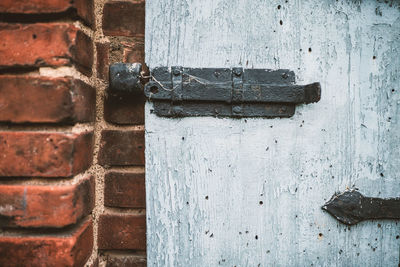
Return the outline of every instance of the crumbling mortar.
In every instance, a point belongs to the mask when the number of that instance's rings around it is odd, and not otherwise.
[[[107,86],[102,80],[97,78],[98,75],[96,65],[98,61],[97,56],[96,45],[93,45],[94,53],[94,63],[92,67],[92,74],[91,81],[96,89],[96,114],[94,128],[94,137],[93,160],[93,164],[89,170],[89,171],[95,178],[95,201],[94,208],[92,212],[93,226],[93,238],[94,240],[92,253],[85,266],[92,266],[97,258],[99,262],[100,267],[104,262],[98,254],[97,235],[98,237],[98,223],[99,215],[104,212],[104,181],[105,169],[99,164],[97,159],[100,148],[101,131],[107,127],[104,118],[104,110],[103,106],[105,93]],[[95,28],[92,37],[94,44],[97,42],[106,42],[107,40],[102,33],[102,21],[101,21],[103,9],[106,0],[94,0],[95,24]]]
[[[136,208],[123,208],[109,207],[105,207],[104,210],[103,214],[120,215],[145,215],[145,210],[144,208],[140,209]]]

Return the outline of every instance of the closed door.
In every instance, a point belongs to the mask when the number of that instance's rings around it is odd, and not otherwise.
[[[363,221],[351,226],[342,223],[321,208],[335,193],[357,188],[365,197],[392,198],[400,196],[400,9],[398,1],[333,1],[301,0],[277,1],[247,0],[167,0],[146,2],[146,62],[149,68],[178,66],[198,68],[288,69],[295,72],[297,84],[321,83],[321,101],[316,103],[297,105],[294,115],[289,118],[240,118],[204,116],[200,117],[166,118],[154,113],[154,102],[146,102],[146,178],[147,208],[147,254],[149,266],[398,266],[400,250],[400,227],[397,220],[377,219]]]

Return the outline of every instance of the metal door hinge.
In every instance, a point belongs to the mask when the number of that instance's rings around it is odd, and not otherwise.
[[[400,219],[400,198],[392,198],[384,199],[380,198],[364,197],[358,190],[352,189],[354,190],[347,190],[340,194],[336,194],[321,208],[328,212],[338,220],[343,223],[349,225],[354,225],[363,220],[378,219]]]
[[[207,68],[159,67],[152,69],[149,77],[141,76],[140,63],[126,64],[119,63],[110,66],[110,91],[115,92],[144,92],[145,96],[154,103],[154,113],[160,116],[171,117],[200,116],[235,117],[288,117],[293,116],[296,104],[319,102],[321,95],[321,88],[319,82],[306,85],[295,85],[295,72],[283,69],[275,70],[264,69],[222,68]],[[141,78],[149,78],[148,82],[142,85]]]

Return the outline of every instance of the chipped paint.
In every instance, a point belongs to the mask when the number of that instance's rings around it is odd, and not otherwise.
[[[222,119],[206,117],[200,118],[166,119],[150,113],[151,103],[146,105],[146,134],[147,252],[148,266],[397,266],[399,262],[399,242],[400,226],[393,221],[365,221],[351,227],[342,224],[320,208],[335,192],[356,187],[370,197],[390,198],[399,196],[400,150],[400,11],[398,2],[385,3],[381,1],[341,1],[291,0],[282,2],[239,0],[167,0],[146,2],[146,63],[152,68],[160,66],[215,67],[232,67],[282,69],[295,70],[297,83],[303,84],[319,81],[323,90],[322,98],[317,104],[297,106],[294,117],[282,119]]]

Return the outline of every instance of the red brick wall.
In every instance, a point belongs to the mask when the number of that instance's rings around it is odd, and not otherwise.
[[[109,64],[116,62],[144,62],[144,1],[84,0],[0,0],[0,9],[0,266],[146,266],[144,159],[144,98],[132,95],[116,96],[107,94]]]

